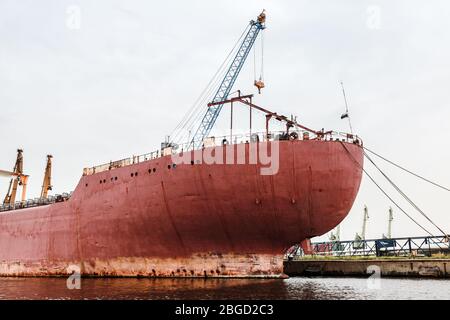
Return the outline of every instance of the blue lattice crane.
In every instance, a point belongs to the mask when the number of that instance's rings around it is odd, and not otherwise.
[[[250,21],[250,27],[243,40],[236,54],[211,102],[215,103],[223,101],[227,99],[242,67],[260,31],[265,29],[265,22],[266,16],[264,11],[258,16],[256,21]],[[208,136],[221,111],[223,104],[216,104],[209,107],[194,135],[190,143],[190,146],[196,148],[201,147],[204,138]],[[260,80],[255,82],[255,85],[259,90],[264,87],[264,83]]]

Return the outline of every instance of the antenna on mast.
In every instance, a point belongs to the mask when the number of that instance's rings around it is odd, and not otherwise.
[[[345,105],[346,110],[344,114],[341,115],[341,119],[349,118],[348,119],[349,125],[351,133],[352,135],[353,133],[352,125],[351,122],[348,107],[347,98],[346,100],[346,95],[344,87],[343,81],[340,81],[341,86],[343,94]]]

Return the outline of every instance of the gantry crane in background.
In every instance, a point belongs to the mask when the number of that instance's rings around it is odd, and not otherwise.
[[[394,218],[393,217],[393,211],[392,207],[389,207],[388,216],[388,228],[387,235],[382,234],[384,235],[382,237],[387,239],[391,239],[392,237],[392,222]]]
[[[364,204],[363,221],[361,234],[356,233],[355,240],[365,240],[366,230],[367,222],[369,218],[368,209],[369,208],[365,205]]]
[[[335,242],[335,241],[339,242],[340,240],[340,224],[336,227],[335,231],[336,229],[335,233],[331,232],[329,237],[330,241]]]
[[[365,241],[364,243],[366,233],[366,229],[368,218],[369,220],[368,207],[365,205],[364,204],[363,221],[361,234],[356,233],[355,238],[353,245],[353,248],[356,249],[361,249],[365,248]]]
[[[50,190],[52,190],[51,180],[52,160],[52,155],[47,155],[47,160],[43,182],[41,192],[41,198],[47,198],[48,192]]]
[[[340,251],[344,250],[344,245],[340,243],[340,224],[336,226],[335,233],[331,232],[329,238],[332,243],[332,251]]]
[[[18,148],[16,162],[14,168],[12,172],[3,170],[0,170],[0,175],[3,176],[12,177],[9,184],[8,191],[4,199],[3,204],[6,205],[10,205],[15,203],[16,196],[19,185],[22,189],[21,201],[24,201],[26,197],[26,189],[29,176],[24,174],[23,173],[23,150]]]
[[[196,148],[201,147],[204,138],[208,136],[221,111],[223,105],[222,101],[225,101],[230,93],[233,86],[255,41],[257,38],[260,31],[265,29],[266,14],[264,10],[257,18],[256,21],[250,21],[250,27],[226,73],[220,85],[212,99],[211,104],[208,108],[199,126],[195,132],[190,143],[190,146]],[[259,80],[255,80],[254,84],[258,89],[259,93],[264,86],[263,78],[262,80],[261,76]]]

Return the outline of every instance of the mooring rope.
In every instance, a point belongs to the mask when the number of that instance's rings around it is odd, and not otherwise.
[[[382,171],[372,159],[368,156],[366,152],[364,152],[365,157],[372,163],[375,167],[386,179],[400,194],[405,200],[409,203],[423,216],[444,235],[446,235],[446,233],[430,218],[402,191],[387,175],[387,174]]]
[[[340,142],[351,158],[356,164],[369,178],[385,196],[403,213],[412,221],[423,230],[427,233],[432,236],[435,236],[413,218],[388,194],[363,167],[353,156],[347,148],[343,142]]]
[[[371,150],[363,146],[364,149],[378,157],[383,160],[389,163],[406,172],[412,175],[429,183],[447,191],[450,191],[450,189],[437,183],[430,180],[411,171],[397,164],[390,160]]]

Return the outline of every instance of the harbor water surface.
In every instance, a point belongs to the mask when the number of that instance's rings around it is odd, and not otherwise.
[[[138,278],[81,278],[80,289],[68,289],[66,278],[0,278],[0,299],[300,299],[304,300],[329,299],[450,299],[450,280],[381,278],[379,282],[362,278],[300,278],[278,279],[160,279]]]

